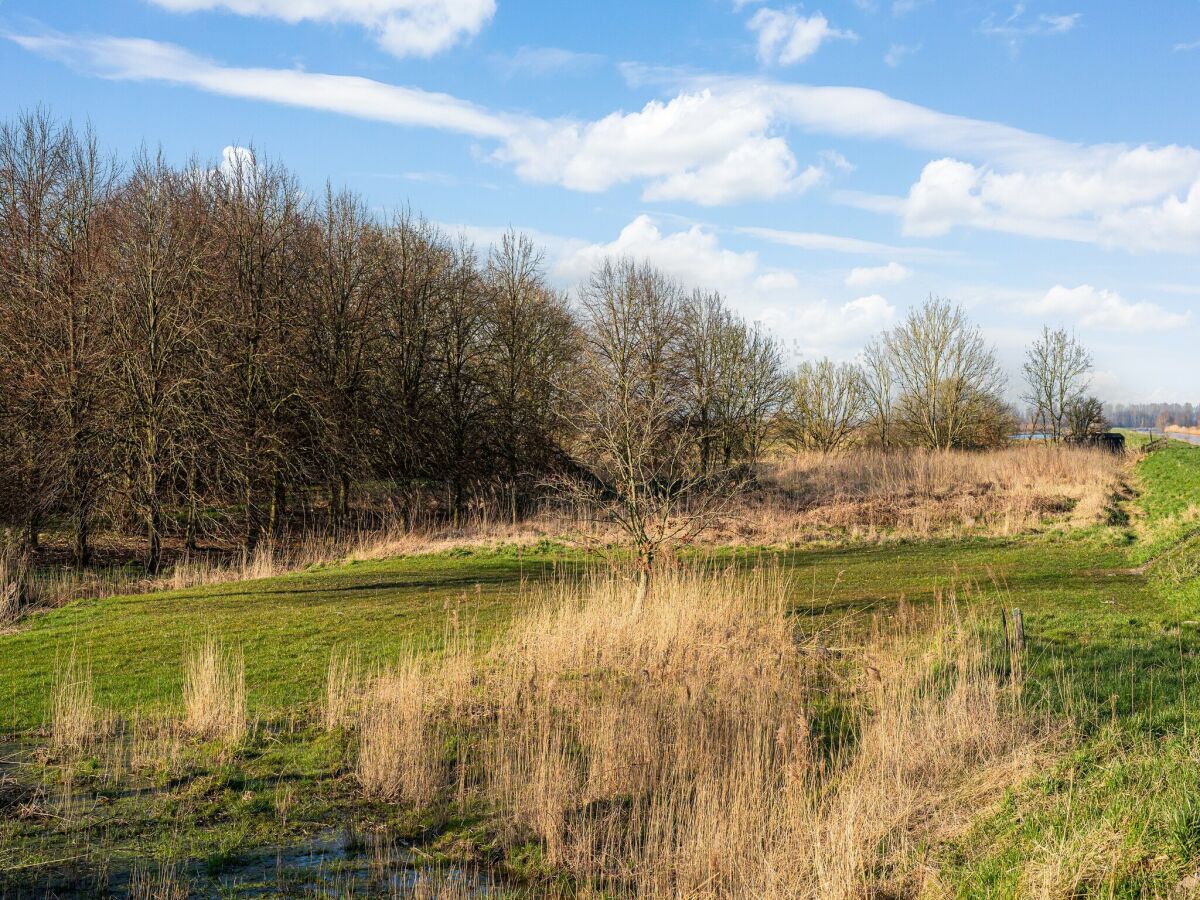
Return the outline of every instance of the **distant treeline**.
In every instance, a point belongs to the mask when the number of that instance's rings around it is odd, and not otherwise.
[[[356,196],[327,188],[314,197],[282,166],[243,150],[218,165],[172,166],[145,150],[123,164],[102,154],[94,136],[38,112],[0,127],[0,539],[31,550],[48,529],[71,535],[76,563],[88,564],[97,528],[142,536],[147,568],[158,570],[167,536],[191,548],[205,536],[238,541],[247,552],[300,516],[336,528],[366,489],[385,491],[402,502],[455,522],[486,498],[494,512],[519,519],[549,484],[588,483],[622,524],[641,530],[646,499],[746,474],[770,440],[829,453],[850,442],[968,449],[1002,442],[1015,427],[995,353],[957,305],[934,298],[866,347],[861,366],[814,361],[789,374],[776,340],[733,315],[719,294],[687,288],[635,260],[605,261],[571,302],[546,280],[539,252],[526,237],[510,232],[484,255],[411,212],[375,217]]]
[[[1107,420],[1115,427],[1136,428],[1152,428],[1163,429],[1171,425],[1186,427],[1194,427],[1200,424],[1200,405],[1189,403],[1136,403],[1130,404],[1106,403],[1104,408]]]

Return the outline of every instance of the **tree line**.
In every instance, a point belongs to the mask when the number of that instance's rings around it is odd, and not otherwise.
[[[1189,403],[1159,403],[1122,403],[1106,404],[1105,409],[1107,417],[1115,426],[1131,428],[1152,428],[1162,430],[1169,426],[1192,427],[1200,426],[1200,405]]]
[[[484,254],[410,211],[376,217],[356,195],[328,187],[312,198],[284,166],[248,151],[228,155],[223,165],[173,165],[144,149],[123,165],[101,151],[95,135],[36,111],[0,127],[0,527],[30,550],[49,527],[69,532],[77,564],[88,564],[97,528],[143,536],[146,567],[157,571],[168,536],[191,548],[207,536],[237,537],[245,550],[283,531],[300,511],[334,528],[350,516],[355,494],[370,485],[432,503],[453,522],[483,496],[516,521],[552,486],[607,511],[623,528],[649,542],[677,535],[750,472],[765,449],[780,442],[829,452],[853,442],[946,449],[987,447],[1005,440],[1015,421],[996,354],[958,305],[934,297],[867,346],[858,365],[815,360],[789,372],[777,340],[736,316],[717,292],[688,289],[645,263],[617,259],[601,263],[571,299],[549,283],[541,254],[527,237],[510,231]]]

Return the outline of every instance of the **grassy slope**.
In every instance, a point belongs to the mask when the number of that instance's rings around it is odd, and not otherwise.
[[[250,712],[266,716],[313,702],[321,691],[332,646],[357,647],[366,663],[394,658],[403,647],[436,647],[450,611],[457,609],[486,636],[509,618],[521,581],[573,566],[570,560],[550,549],[531,553],[505,549],[479,553],[450,553],[311,569],[303,574],[147,595],[81,602],[35,617],[16,634],[0,635],[0,732],[37,727],[43,720],[55,672],[72,650],[91,663],[99,703],[122,712],[147,711],[179,701],[182,683],[182,664],[187,648],[209,633],[244,650]]]
[[[1200,449],[1174,443],[1141,463],[1139,541],[1133,544],[1123,528],[1099,528],[1077,535],[795,551],[781,558],[795,573],[797,611],[819,624],[858,610],[885,610],[902,597],[917,603],[952,585],[980,584],[982,596],[1024,609],[1030,641],[1033,698],[1062,715],[1064,682],[1081,729],[1078,744],[1055,767],[1009,795],[1000,811],[985,817],[938,855],[946,885],[966,896],[1010,896],[1027,889],[1039,858],[1056,856],[1065,842],[1102,839],[1117,846],[1098,881],[1118,895],[1138,895],[1177,879],[1192,852],[1200,852],[1200,817],[1186,799],[1200,784],[1193,758],[1200,692],[1200,594],[1188,572],[1132,569],[1155,551],[1176,546],[1191,528],[1187,509],[1200,498]],[[332,644],[359,646],[368,658],[385,658],[413,641],[435,646],[448,610],[455,603],[487,633],[500,629],[514,607],[521,579],[573,564],[569,556],[502,551],[405,559],[327,568],[296,576],[159,595],[82,603],[36,618],[19,633],[0,636],[0,730],[34,728],[43,720],[46,696],[58,660],[73,647],[92,662],[100,702],[120,710],[178,704],[184,647],[209,630],[245,648],[251,709],[264,717],[309,705],[317,698]],[[169,839],[157,824],[159,810],[123,810],[129,821],[119,836],[144,852],[218,853],[273,838],[268,799],[281,776],[298,779],[312,808],[296,811],[297,827],[331,821],[347,785],[342,748],[304,733],[255,743],[240,762],[216,764],[207,777],[216,800],[193,817],[176,816]],[[1184,699],[1184,684],[1197,684],[1190,706]]]
[[[1141,540],[1130,549],[1131,561],[1149,563],[1135,593],[1122,588],[1113,602],[1097,609],[1081,594],[1075,608],[1035,613],[1031,618],[1033,678],[1053,714],[1075,720],[1073,745],[1043,773],[1007,796],[1001,810],[980,822],[942,857],[944,879],[961,896],[1015,897],[1040,894],[1043,877],[1076,882],[1076,896],[1144,897],[1165,895],[1195,869],[1200,857],[1200,770],[1195,763],[1200,743],[1200,584],[1193,567],[1172,563],[1182,550],[1186,556],[1193,526],[1188,509],[1200,501],[1200,449],[1175,442],[1143,459],[1137,474],[1140,516],[1134,523]]]
[[[503,624],[511,613],[521,583],[579,564],[566,553],[522,554],[508,550],[443,554],[321,568],[297,575],[158,594],[82,602],[37,617],[15,634],[0,636],[0,732],[40,726],[55,673],[72,650],[91,663],[99,702],[123,713],[177,704],[182,684],[182,661],[188,646],[209,632],[245,650],[250,711],[268,717],[317,700],[332,646],[357,647],[366,661],[388,659],[407,646],[436,647],[450,609],[477,623],[484,638]],[[994,595],[993,582],[1001,583],[1026,606],[1043,612],[1048,623],[1084,604],[1107,613],[1147,615],[1153,604],[1142,579],[1124,572],[1121,550],[1098,539],[1042,540],[981,540],[796,551],[779,557],[795,574],[797,612],[837,620],[849,612],[884,608],[902,598],[919,603],[957,583],[961,589],[977,583]]]

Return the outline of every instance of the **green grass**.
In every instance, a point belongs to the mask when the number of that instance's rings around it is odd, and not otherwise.
[[[1113,498],[1133,519],[1066,534],[805,549],[780,553],[743,547],[716,555],[719,562],[738,557],[778,560],[792,575],[795,615],[809,628],[953,594],[962,602],[1021,607],[1025,615],[1029,646],[1029,702],[1071,730],[1034,778],[1009,791],[998,810],[985,810],[963,833],[930,851],[945,884],[960,896],[1022,896],[1037,865],[1080,842],[1104,842],[1111,865],[1081,881],[1083,895],[1144,896],[1166,891],[1200,856],[1200,618],[1200,583],[1191,510],[1200,504],[1200,449],[1176,441],[1143,458],[1133,481],[1137,500]],[[209,633],[244,649],[250,711],[265,723],[232,756],[215,748],[198,748],[187,781],[140,797],[114,797],[86,824],[90,834],[130,857],[205,859],[218,872],[248,848],[297,839],[351,818],[388,824],[400,834],[418,835],[430,852],[454,855],[466,845],[481,853],[489,839],[479,817],[469,810],[457,821],[429,822],[396,809],[355,801],[345,738],[286,723],[318,700],[332,646],[357,647],[367,660],[385,661],[410,646],[436,650],[450,611],[476,623],[482,638],[498,637],[519,605],[522,582],[579,568],[583,558],[548,545],[533,551],[462,552],[314,569],[294,576],[145,596],[82,602],[33,618],[16,633],[0,636],[0,731],[26,732],[42,724],[55,671],[71,649],[91,663],[99,702],[119,712],[178,709],[185,649]],[[0,824],[1,866],[51,860],[66,854],[79,834],[45,828],[43,823]],[[299,798],[286,829],[278,823],[274,803],[280,784],[293,785]],[[77,776],[87,782],[86,760]]]
[[[1001,809],[977,821],[966,835],[942,851],[943,876],[961,896],[1018,897],[1037,892],[1037,874],[1060,856],[1077,865],[1077,896],[1138,897],[1166,895],[1200,863],[1200,739],[1200,579],[1196,578],[1194,532],[1186,512],[1200,500],[1200,449],[1174,441],[1141,460],[1137,474],[1140,541],[1129,549],[1130,562],[1152,563],[1127,576],[1111,601],[1098,610],[1081,594],[1074,608],[1034,607],[1031,617],[1031,683],[1060,721],[1069,721],[1074,737],[1067,750],[1052,756],[1046,770],[1007,795]]]
[[[441,641],[448,616],[454,609],[485,638],[510,618],[521,582],[572,568],[579,560],[549,545],[533,550],[502,549],[441,554],[313,568],[301,574],[154,594],[83,601],[33,617],[17,633],[0,636],[0,733],[35,728],[44,721],[55,673],[72,651],[91,664],[99,703],[119,712],[150,711],[179,704],[186,651],[209,634],[244,650],[250,713],[266,717],[313,702],[321,691],[332,647],[357,647],[365,663],[394,659],[404,648],[432,649]]]

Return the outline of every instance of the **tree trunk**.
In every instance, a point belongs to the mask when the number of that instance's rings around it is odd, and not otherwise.
[[[91,564],[90,525],[88,514],[83,510],[78,510],[74,518],[73,553],[75,565],[79,568],[85,568]]]
[[[652,585],[655,554],[653,548],[644,546],[637,549],[637,590],[635,608],[639,610],[649,595]]]
[[[286,485],[278,470],[273,475],[272,498],[270,510],[269,531],[271,535],[276,536],[280,534],[287,509]]]
[[[185,529],[185,549],[190,552],[194,552],[197,548],[198,510],[198,504],[196,490],[196,468],[194,460],[189,464],[187,480],[187,513]]]
[[[146,516],[146,527],[148,544],[145,567],[150,574],[158,574],[161,568],[161,524],[157,504],[152,501],[151,507]]]
[[[260,536],[259,531],[254,485],[252,477],[247,477],[244,486],[244,500],[245,506],[244,517],[243,550],[247,557],[255,550]]]
[[[32,516],[27,521],[25,530],[24,545],[24,550],[31,552],[35,551],[39,548],[40,542],[40,533],[39,524],[36,518]]]
[[[339,478],[335,477],[330,479],[328,487],[329,495],[328,518],[328,526],[330,530],[334,529],[338,523],[342,507],[342,500],[341,495],[342,485]]]
[[[452,478],[451,483],[451,494],[450,498],[452,527],[458,528],[462,517],[463,495],[463,488],[460,476],[456,473]]]

